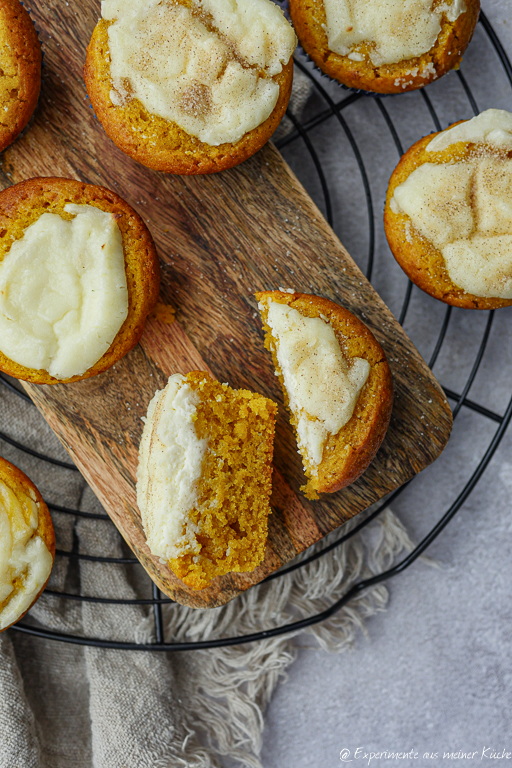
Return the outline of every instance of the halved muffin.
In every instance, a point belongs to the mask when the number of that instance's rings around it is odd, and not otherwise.
[[[474,32],[480,8],[480,0],[329,0],[290,0],[290,13],[301,44],[318,67],[324,72],[348,87],[381,93],[399,93],[420,88],[458,66]]]
[[[1,0],[0,9],[0,152],[13,142],[29,121],[37,105],[41,86],[41,46],[30,15],[19,0]]]
[[[307,480],[303,490],[308,498],[318,498],[318,494],[334,492],[352,483],[366,470],[384,439],[391,415],[393,395],[391,374],[384,352],[369,329],[349,311],[327,299],[308,294],[267,291],[256,294],[266,333],[265,345],[271,351],[295,432]]]
[[[40,384],[77,381],[105,371],[127,353],[138,341],[142,334],[146,318],[156,304],[159,290],[159,263],[152,237],[142,219],[123,199],[108,189],[62,178],[40,178],[23,182],[0,192],[0,370],[14,377]]]
[[[164,390],[157,392],[149,406],[141,443],[137,481],[137,499],[150,552],[162,559],[185,584],[197,590],[207,587],[214,577],[228,573],[252,571],[264,559],[271,490],[273,443],[277,406],[267,398],[246,390],[234,390],[216,381],[204,372],[192,372],[185,376],[178,374],[171,376]]]
[[[34,604],[44,589],[51,573],[55,555],[55,539],[53,525],[48,509],[36,487],[23,472],[6,460],[0,457],[0,633],[20,619]]]
[[[122,5],[115,0],[102,0],[102,19],[97,24],[88,47],[84,76],[91,103],[107,134],[126,153],[151,169],[178,174],[200,174],[217,172],[241,163],[263,146],[278,126],[289,100],[293,75],[292,55],[296,45],[295,33],[279,8],[269,0],[127,0]]]
[[[428,294],[450,305],[472,309],[492,309],[512,305],[512,113],[491,109],[468,121],[454,124],[444,131],[421,139],[405,153],[391,177],[387,194],[384,219],[386,235],[393,255],[412,281]]]

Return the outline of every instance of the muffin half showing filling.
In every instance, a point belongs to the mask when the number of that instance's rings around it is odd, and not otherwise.
[[[470,120],[455,124],[444,131],[421,139],[405,153],[390,179],[385,210],[385,231],[394,256],[411,280],[427,293],[451,305],[472,309],[491,309],[512,305],[512,114],[503,110],[490,109]]]
[[[458,66],[474,32],[480,8],[480,0],[290,0],[290,13],[301,44],[320,69],[346,86],[381,93],[398,93],[420,88]]]
[[[150,168],[177,174],[211,173],[236,165],[255,153],[269,138],[281,120],[290,96],[293,73],[292,55],[296,44],[295,34],[279,8],[270,0],[122,0],[102,0],[102,17],[95,28],[88,49],[84,75],[91,102],[108,135],[123,151]]]
[[[273,445],[277,406],[267,398],[246,390],[235,390],[214,380],[206,372],[192,372],[185,376],[178,374],[171,376],[166,387],[155,395],[149,406],[140,448],[137,484],[137,499],[150,551],[169,565],[173,572],[187,585],[196,590],[204,589],[216,577],[231,572],[253,571],[264,559],[271,490]]]
[[[256,294],[266,333],[265,345],[271,351],[295,432],[307,480],[304,490],[309,499],[317,498],[319,493],[334,492],[354,482],[367,468],[381,444],[388,426],[392,408],[393,392],[390,371],[383,350],[367,327],[347,310],[326,299],[306,294],[271,291]]]
[[[4,459],[0,457],[0,633],[20,619],[38,599],[48,580],[53,566],[55,551],[54,529],[48,509],[37,489],[24,473]]]
[[[155,305],[159,289],[159,265],[155,247],[150,234],[142,220],[126,202],[109,190],[67,179],[49,178],[26,181],[0,192],[0,369],[14,377],[42,384],[74,381],[92,376],[109,368],[137,343],[142,333],[146,318]]]

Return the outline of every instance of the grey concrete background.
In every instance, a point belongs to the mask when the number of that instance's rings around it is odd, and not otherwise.
[[[266,768],[329,768],[340,765],[369,765],[364,752],[417,752],[407,758],[373,757],[370,765],[512,765],[512,489],[511,428],[472,496],[429,551],[439,567],[419,562],[391,582],[389,609],[368,621],[368,637],[360,636],[350,652],[334,656],[315,649],[302,648],[287,682],[278,688],[268,711],[262,759]],[[420,476],[392,506],[418,541],[456,498],[483,455],[497,425],[464,408],[456,419],[452,440],[440,460]],[[332,120],[311,132],[332,189],[336,231],[363,269],[366,264],[368,223],[360,178],[346,139]],[[369,173],[378,222],[387,180],[399,157],[374,99],[365,99],[343,112],[358,139]],[[512,310],[498,311],[482,365],[469,397],[502,414],[512,393]],[[488,314],[455,310],[445,344],[434,371],[442,384],[460,392],[474,359]],[[512,89],[481,25],[463,61],[462,72],[474,92],[480,111],[491,106],[512,109]],[[405,327],[426,359],[431,353],[446,309],[415,289]],[[417,93],[383,100],[397,126],[404,147],[435,129],[424,101]],[[456,120],[473,116],[471,106],[456,74],[452,73],[427,89],[443,127]],[[374,283],[395,313],[399,314],[406,281],[391,257],[378,223]],[[483,0],[483,8],[512,59],[512,0]],[[283,153],[317,202],[322,205],[321,188],[302,148],[292,145]],[[338,101],[344,93],[321,80]],[[473,752],[471,759],[444,753]],[[322,107],[312,97],[308,112]]]

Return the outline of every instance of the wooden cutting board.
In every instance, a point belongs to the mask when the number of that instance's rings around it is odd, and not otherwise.
[[[260,580],[365,508],[411,478],[438,457],[447,442],[451,427],[451,412],[442,391],[403,330],[363,276],[272,144],[237,169],[208,177],[173,177],[151,172],[128,158],[110,142],[90,109],[82,78],[86,46],[101,9],[99,0],[66,3],[61,0],[31,0],[30,9],[45,49],[43,95],[32,127],[4,154],[0,182],[3,187],[34,176],[61,175],[113,188],[142,214],[153,234],[162,263],[161,305],[148,323],[142,342],[109,372],[73,385],[29,386],[25,388],[69,452],[137,557],[163,592],[187,606],[206,607],[219,606]],[[274,489],[268,546],[264,563],[251,574],[229,574],[199,593],[190,590],[148,552],[136,503],[135,484],[137,457],[143,416],[156,389],[163,387],[169,374],[209,368],[218,379],[262,392],[280,402],[275,455]],[[253,292],[282,286],[326,296],[346,306],[370,327],[386,351],[394,377],[395,405],[388,434],[377,457],[365,475],[349,488],[312,503],[298,491],[304,479],[294,439],[282,405],[282,396],[263,337]]]

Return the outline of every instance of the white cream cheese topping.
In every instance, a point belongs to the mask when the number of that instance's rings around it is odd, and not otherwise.
[[[44,369],[56,378],[63,379],[82,374],[89,369],[107,352],[128,314],[128,298],[122,239],[115,217],[93,206],[68,204],[64,210],[75,217],[69,221],[56,214],[45,213],[25,230],[22,238],[14,242],[0,265],[0,351],[14,362],[32,369]]]
[[[512,150],[512,114],[505,110],[489,109],[470,119],[437,134],[426,147],[427,151],[437,152],[442,151],[459,142],[479,144],[483,143],[488,144],[497,149]]]
[[[188,516],[198,503],[198,484],[202,473],[203,459],[207,449],[208,440],[198,438],[194,424],[199,397],[184,380],[183,375],[177,374],[170,377],[167,386],[156,394],[149,406],[140,448],[137,481],[137,498],[149,549],[155,555],[166,561],[191,552],[197,554],[201,549],[196,537],[200,529]]]
[[[355,357],[348,364],[331,325],[319,317],[315,318],[305,317],[297,310],[286,305],[269,300],[266,320],[276,344],[277,357],[289,401],[289,406],[297,422],[297,433],[300,452],[314,471],[321,462],[326,441],[330,435],[336,435],[351,417],[361,391],[369,375],[371,365],[365,360]]]
[[[53,559],[42,538],[36,533],[38,525],[38,510],[36,502],[27,495],[18,497],[7,484],[0,480],[0,631],[9,626],[28,610],[49,577],[52,567]]]
[[[415,169],[405,181],[396,188],[390,205],[393,211],[408,215],[414,229],[441,251],[451,280],[457,286],[466,292],[476,296],[512,299],[512,160],[493,156],[491,152],[482,151],[465,161],[442,164],[426,163]],[[489,110],[477,117],[445,132],[434,138],[426,149],[439,152],[459,142],[487,145],[492,150],[512,149],[512,114],[499,110]]]
[[[444,15],[452,23],[467,9],[464,0],[447,0],[441,4],[435,3],[431,0],[324,0],[327,21],[326,28],[329,49],[338,54],[348,56],[356,61],[365,59],[358,47],[363,43],[369,44],[369,56],[373,64],[377,66],[396,63],[418,57],[427,52],[433,47],[441,30],[441,23]]]
[[[471,207],[471,185],[474,169],[468,163],[440,164],[425,163],[421,165],[400,185],[396,188],[393,199],[393,206],[396,212],[403,212],[409,216],[414,227],[437,248],[441,250],[448,243],[456,239],[468,238],[474,228],[473,213]]]
[[[114,88],[111,93],[112,103],[121,106],[130,98],[137,98],[149,112],[174,122],[189,134],[212,146],[236,142],[267,119],[273,111],[279,96],[279,85],[272,79],[288,62],[296,46],[295,34],[279,8],[270,0],[192,0],[192,7],[188,8],[171,0],[102,0],[102,17],[111,22],[108,29],[111,76]]]

